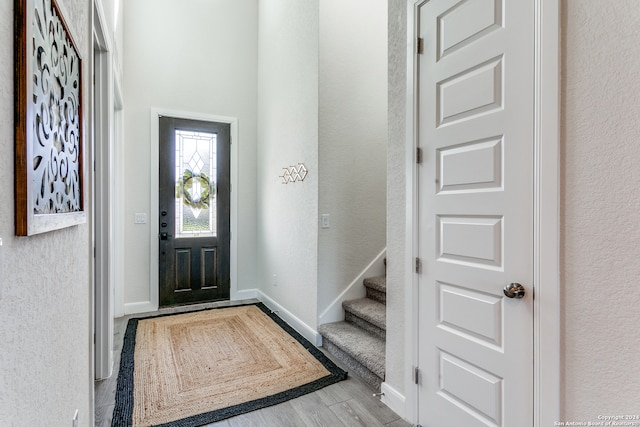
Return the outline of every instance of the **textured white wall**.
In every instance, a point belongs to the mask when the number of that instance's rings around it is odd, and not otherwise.
[[[323,312],[330,304],[386,246],[386,154],[387,130],[387,0],[321,0],[320,4],[319,31],[319,214],[330,214],[331,228],[319,230],[318,267],[318,313]]]
[[[135,212],[147,212],[150,217],[157,214],[157,206],[150,206],[150,148],[158,141],[150,141],[150,108],[156,108],[239,118],[239,124],[239,160],[239,186],[232,191],[238,191],[238,236],[233,236],[238,242],[238,289],[254,288],[256,280],[256,185],[257,49],[257,0],[213,1],[186,0],[178,2],[170,0],[123,1],[124,13],[124,66],[125,132],[125,206],[124,210],[125,250],[125,303],[149,302],[149,224],[136,225],[133,220]]]
[[[258,257],[258,283],[261,290],[309,326],[315,329],[317,308],[318,194],[318,0],[260,0],[259,50],[258,167],[257,229]],[[282,168],[304,162],[309,172],[304,181],[284,185],[278,176],[283,174]],[[273,285],[273,274],[277,275],[277,286]]]
[[[595,420],[598,415],[640,414],[640,294],[638,290],[640,274],[640,42],[640,6],[636,0],[621,0],[614,3],[591,0],[571,1],[563,0],[563,75],[562,227],[562,282],[563,418],[570,420]]]
[[[89,278],[89,225],[81,225],[32,237],[14,237],[13,148],[14,141],[13,120],[13,1],[1,1],[0,6],[0,72],[0,147],[5,154],[0,157],[0,200],[0,236],[3,240],[2,275],[0,281],[0,426],[70,426],[75,410],[79,409],[79,424],[83,426],[91,425],[91,399],[93,387],[91,357],[91,282]],[[90,0],[61,0],[84,62],[84,102],[89,103],[89,74],[91,38],[90,23]],[[85,110],[85,136],[89,135],[89,123],[90,105]]]
[[[405,342],[404,337],[405,321],[405,293],[408,289],[409,274],[405,270],[406,208],[406,140],[405,122],[406,106],[406,22],[407,18],[406,0],[388,0],[388,53],[389,57],[388,84],[388,110],[387,187],[387,330],[394,332],[387,334],[386,349],[386,375],[385,382],[399,392],[403,394],[406,373],[405,364]]]

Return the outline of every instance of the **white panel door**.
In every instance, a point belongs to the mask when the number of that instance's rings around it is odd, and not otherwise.
[[[419,74],[418,143],[423,151],[423,162],[419,167],[419,252],[423,263],[419,278],[419,425],[435,427],[487,426],[524,427],[533,426],[533,283],[534,11],[532,1],[474,0],[428,0],[419,6],[419,35],[423,40],[423,51],[418,60]],[[521,283],[527,291],[523,298],[508,298],[502,289],[511,283]]]

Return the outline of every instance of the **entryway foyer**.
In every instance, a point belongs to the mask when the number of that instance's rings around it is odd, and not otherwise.
[[[57,0],[83,60],[83,84],[87,223],[30,237],[15,236],[15,153],[14,84],[15,2],[0,1],[0,145],[8,155],[0,156],[0,273],[0,422],[10,425],[90,426],[94,417],[94,373],[103,362],[95,358],[94,333],[99,332],[93,300],[112,300],[113,318],[156,310],[154,273],[159,225],[152,188],[154,157],[153,112],[164,111],[238,119],[231,160],[238,159],[231,198],[237,202],[237,216],[231,224],[237,255],[230,263],[234,301],[260,297],[313,340],[319,324],[340,321],[341,300],[364,298],[361,272],[386,247],[387,260],[386,347],[385,380],[381,386],[386,404],[415,423],[418,419],[416,376],[425,374],[414,347],[418,341],[416,254],[415,146],[413,142],[417,35],[415,31],[417,1],[389,0],[380,32],[359,28],[374,23],[369,2],[251,0],[194,2],[90,0]],[[534,375],[539,381],[532,404],[535,427],[562,421],[591,422],[606,414],[637,413],[638,328],[620,326],[640,323],[636,286],[640,270],[638,251],[638,111],[640,40],[637,1],[542,0],[534,2],[536,51],[535,92],[541,98],[533,113],[545,124],[535,135],[534,164],[542,167],[535,178],[543,192],[535,192],[537,222],[533,226],[539,263],[533,265],[533,286],[520,278],[494,284],[498,291],[513,282],[522,284],[525,298],[506,302],[513,308],[534,294],[534,332],[552,328],[534,339]],[[463,1],[447,15],[450,19],[479,4],[495,13],[472,15],[480,22],[492,22],[500,12],[508,25],[507,1]],[[302,162],[310,172],[303,182],[283,184],[280,175]],[[453,372],[484,374],[459,362],[450,352],[436,355]],[[435,289],[447,298],[465,301],[464,285],[446,282]],[[384,44],[382,66],[371,66],[354,59]],[[446,233],[465,227],[456,214],[441,213]],[[96,180],[108,183],[108,191],[97,192],[92,181],[93,152],[96,156]],[[469,74],[489,83],[497,81],[483,68]],[[459,84],[455,72],[441,87],[444,94]],[[328,18],[330,4],[350,18]],[[91,215],[94,211],[106,218],[97,231]],[[91,117],[101,116],[106,127],[91,127]],[[371,137],[360,139],[349,132],[371,130]],[[372,225],[368,214],[379,215],[384,227]],[[464,154],[465,144],[440,154]],[[193,3],[215,9],[191,13]],[[386,154],[371,149],[385,139]],[[380,94],[386,117],[376,114]],[[462,47],[445,52],[444,59],[464,51]],[[113,286],[95,289],[95,278]],[[494,406],[477,403],[485,414]],[[491,23],[484,33],[498,34]],[[447,39],[448,47],[465,40]],[[93,76],[102,90],[93,91]],[[359,177],[373,185],[362,188]],[[326,213],[329,228],[321,228]],[[475,343],[488,342],[483,334]]]

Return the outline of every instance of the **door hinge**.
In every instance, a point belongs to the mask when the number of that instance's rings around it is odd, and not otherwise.
[[[413,372],[413,380],[416,385],[419,384],[420,376],[420,370],[418,367],[414,367]]]
[[[421,262],[420,258],[416,257],[415,260],[415,271],[416,273],[420,273],[421,269]]]
[[[423,54],[424,47],[424,43],[423,38],[418,38],[417,41],[417,53],[419,54]]]
[[[418,164],[422,163],[423,159],[423,152],[421,148],[417,146],[416,151],[416,163]]]

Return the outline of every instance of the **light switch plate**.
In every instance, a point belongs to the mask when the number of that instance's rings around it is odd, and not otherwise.
[[[321,217],[321,228],[325,229],[329,229],[330,227],[330,215],[328,214],[322,214]]]
[[[135,213],[135,218],[134,222],[137,224],[145,224],[147,221],[147,214],[145,213]]]

